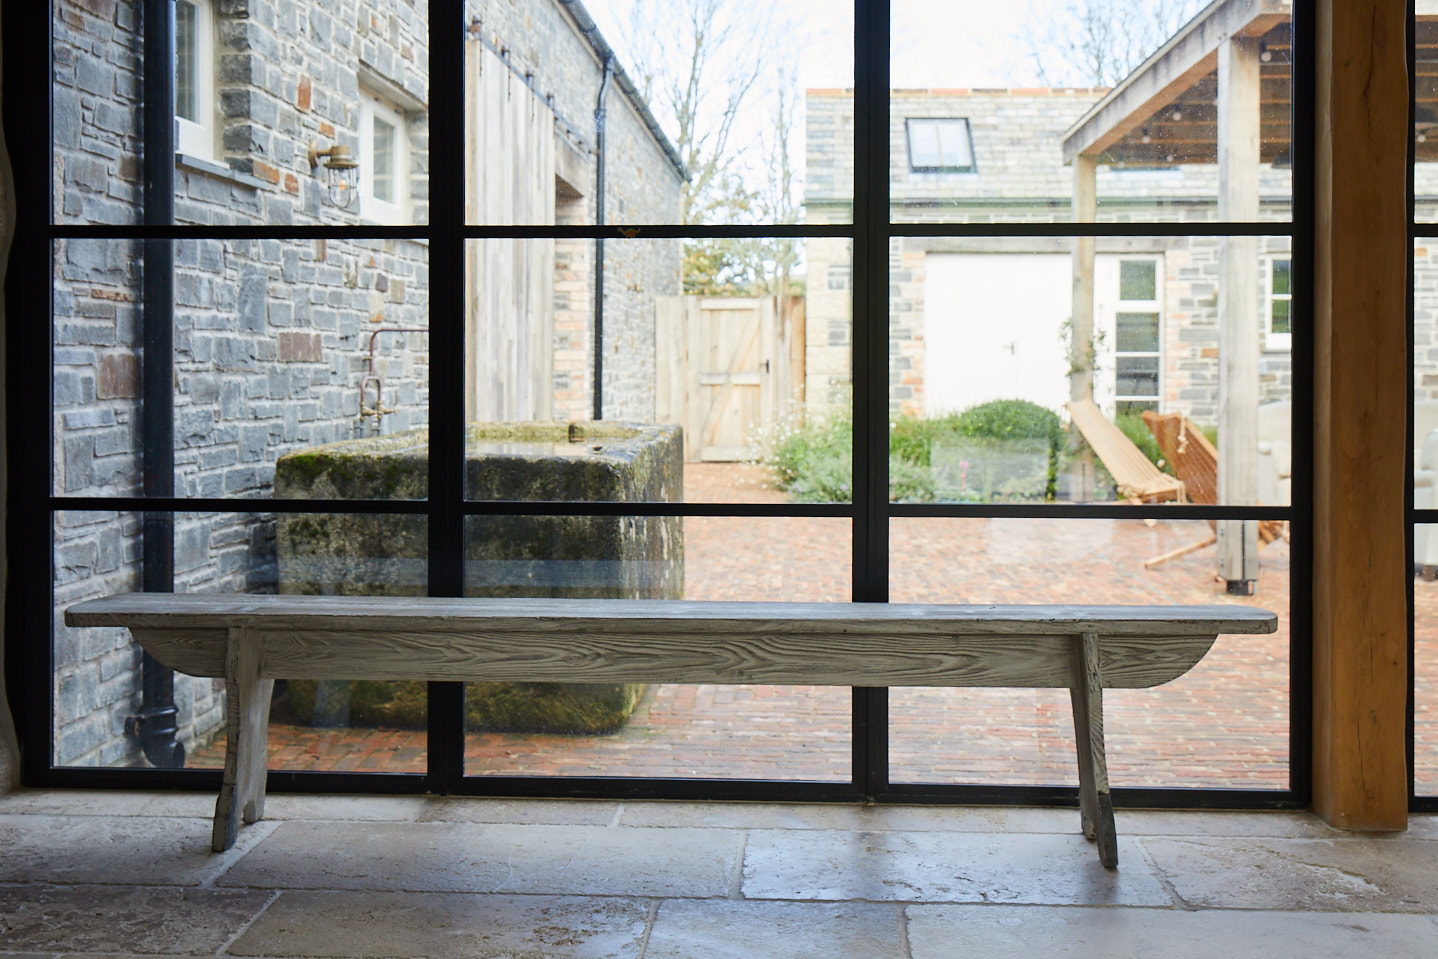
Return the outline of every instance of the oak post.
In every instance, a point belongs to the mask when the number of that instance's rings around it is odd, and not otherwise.
[[[1257,505],[1257,410],[1259,403],[1259,318],[1258,239],[1251,236],[1225,236],[1220,239],[1221,267],[1218,312],[1220,346],[1218,496],[1223,505]],[[1232,37],[1220,42],[1217,54],[1218,69],[1217,144],[1219,175],[1218,217],[1223,221],[1255,221],[1259,219],[1260,114],[1260,65],[1258,40]],[[1229,592],[1251,596],[1258,576],[1258,522],[1250,520],[1227,520],[1217,523],[1219,576],[1227,581]]]
[[[1317,59],[1314,334],[1315,338],[1314,431],[1313,781],[1315,810],[1332,825],[1357,829],[1403,829],[1407,822],[1406,705],[1408,691],[1404,507],[1405,499],[1409,354],[1405,319],[1408,249],[1405,189],[1409,128],[1405,4],[1386,0],[1318,0]]]

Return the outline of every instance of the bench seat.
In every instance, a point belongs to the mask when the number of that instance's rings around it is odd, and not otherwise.
[[[1221,633],[1273,633],[1274,613],[1238,606],[924,605],[918,604],[764,603],[486,598],[271,596],[149,593],[119,595],[75,604],[64,613],[67,626],[125,626],[152,656],[178,672],[226,679],[228,736],[225,772],[212,845],[218,852],[234,844],[239,818],[252,823],[264,814],[265,736],[273,681],[279,678],[551,682],[608,682],[1070,688],[1073,697],[1084,833],[1097,841],[1104,865],[1116,865],[1117,853],[1103,744],[1102,688],[1148,688],[1173,680],[1195,666]]]

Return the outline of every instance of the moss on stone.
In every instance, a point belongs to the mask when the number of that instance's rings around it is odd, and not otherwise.
[[[683,520],[678,517],[472,516],[465,529],[466,596],[683,598]],[[544,423],[470,424],[466,430],[465,494],[471,499],[601,502],[677,502],[683,499],[682,437],[678,427],[602,422],[582,424]],[[281,592],[338,595],[423,595],[429,530],[425,518],[396,514],[282,514],[276,523]],[[421,429],[387,436],[334,443],[290,454],[277,461],[276,498],[421,499],[428,495],[428,431]],[[619,728],[642,694],[643,684],[477,684],[469,684],[466,709],[471,729],[592,733]],[[321,722],[342,705],[348,722],[358,724],[423,725],[424,683],[320,683],[292,681],[290,705],[302,721],[315,721],[317,697]]]
[[[614,732],[622,727],[645,692],[643,684],[473,683],[466,685],[466,730],[472,732],[529,732],[591,734]],[[308,725],[371,726],[422,728],[427,724],[427,683],[417,682],[290,680],[287,685],[289,713],[294,720]]]

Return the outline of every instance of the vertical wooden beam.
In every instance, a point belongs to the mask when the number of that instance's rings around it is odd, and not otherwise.
[[[1408,802],[1405,739],[1407,684],[1404,502],[1408,347],[1405,316],[1407,245],[1405,178],[1408,107],[1405,4],[1384,0],[1318,0],[1315,209],[1314,636],[1314,807],[1331,825],[1360,829],[1404,829]]]
[[[1224,505],[1253,505],[1257,503],[1257,432],[1259,333],[1258,240],[1254,236],[1225,236],[1220,239],[1220,273],[1218,312],[1220,346],[1218,496]],[[1217,148],[1219,172],[1218,219],[1231,222],[1251,222],[1259,219],[1260,62],[1257,40],[1233,37],[1220,41],[1218,52]],[[1221,521],[1217,528],[1219,573],[1233,593],[1251,595],[1258,573],[1257,523],[1252,521]]]
[[[1094,330],[1095,310],[1094,274],[1096,241],[1094,236],[1076,236],[1073,241],[1073,278],[1070,335],[1070,400],[1092,399],[1095,358]],[[1096,160],[1091,156],[1079,155],[1074,158],[1073,216],[1076,223],[1094,223],[1096,219]],[[1074,495],[1085,500],[1092,498],[1094,485],[1093,453],[1075,429],[1072,433],[1072,458],[1071,481]]]
[[[1073,283],[1070,354],[1070,400],[1092,399],[1093,394],[1094,347],[1093,343],[1095,294],[1094,285],[1095,237],[1078,235],[1073,242]],[[1092,224],[1096,221],[1096,164],[1093,157],[1080,155],[1073,162],[1074,181],[1073,208],[1075,222]]]

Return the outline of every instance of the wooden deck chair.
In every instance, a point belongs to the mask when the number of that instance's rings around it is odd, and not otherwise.
[[[1181,479],[1163,472],[1113,423],[1103,413],[1091,399],[1074,400],[1066,404],[1073,424],[1098,456],[1116,483],[1120,497],[1132,503],[1154,503],[1172,500],[1184,502],[1186,498],[1185,484]]]
[[[1218,488],[1218,451],[1198,427],[1182,413],[1159,414],[1152,411],[1143,411],[1142,417],[1167,460],[1184,483],[1190,502],[1202,505],[1215,505],[1219,503]],[[1216,521],[1208,521],[1213,533],[1202,539],[1144,562],[1147,569],[1167,561],[1216,543]],[[1259,521],[1258,536],[1260,547],[1281,537],[1283,524],[1277,521]]]

